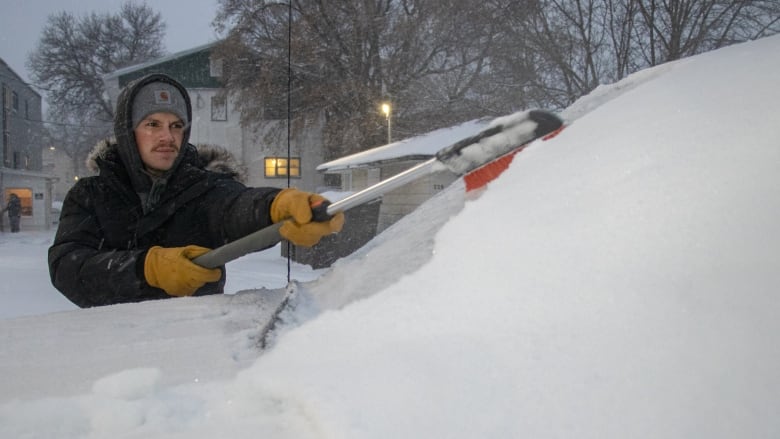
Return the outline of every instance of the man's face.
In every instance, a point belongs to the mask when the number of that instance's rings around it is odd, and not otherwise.
[[[171,113],[160,112],[151,114],[141,121],[134,130],[136,142],[140,157],[148,171],[153,174],[160,175],[171,168],[178,154],[182,144],[184,133],[184,123],[175,115]]]

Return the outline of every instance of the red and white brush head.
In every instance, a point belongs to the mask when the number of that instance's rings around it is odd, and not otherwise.
[[[535,142],[533,141],[516,146],[515,149],[469,172],[464,175],[464,181],[467,193],[484,187],[489,183],[499,177],[509,166],[517,153],[521,152],[526,147]],[[540,139],[536,139],[535,141],[545,141],[555,136],[563,130],[565,126],[561,125],[560,127],[545,135]]]

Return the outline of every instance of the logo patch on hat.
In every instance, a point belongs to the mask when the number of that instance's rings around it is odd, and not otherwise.
[[[157,104],[168,105],[173,105],[170,94],[167,90],[155,90],[154,93],[155,99],[155,103]]]

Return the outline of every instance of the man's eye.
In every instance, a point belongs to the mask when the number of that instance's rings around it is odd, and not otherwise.
[[[180,123],[175,123],[177,124],[172,124],[171,127],[173,129],[177,129],[177,130],[185,128],[184,127],[184,125]]]

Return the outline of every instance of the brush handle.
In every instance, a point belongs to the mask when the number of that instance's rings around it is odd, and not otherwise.
[[[240,239],[221,246],[193,259],[193,262],[205,268],[217,268],[229,262],[254,251],[270,247],[280,242],[282,238],[279,231],[284,222],[279,222],[245,236]]]
[[[312,206],[313,220],[320,222],[328,221],[334,215],[373,200],[392,190],[417,179],[433,170],[437,159],[431,159],[390,178],[343,199],[332,203],[325,201]],[[273,246],[282,240],[279,230],[284,222],[279,222],[212,250],[194,259],[193,262],[206,268],[216,268],[249,253]]]

